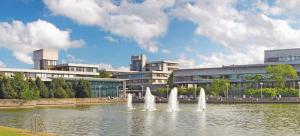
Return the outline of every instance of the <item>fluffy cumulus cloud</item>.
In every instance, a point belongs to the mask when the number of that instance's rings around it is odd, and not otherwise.
[[[194,3],[187,3],[175,9],[174,15],[181,19],[189,20],[195,23],[198,26],[194,33],[207,37],[213,41],[222,45],[229,51],[225,52],[215,52],[208,56],[201,55],[197,55],[199,59],[203,62],[201,66],[218,66],[228,64],[242,64],[263,62],[263,50],[267,49],[300,47],[300,30],[292,27],[289,23],[288,19],[283,19],[279,17],[275,18],[269,14],[281,14],[284,12],[293,12],[289,9],[295,9],[293,5],[300,2],[294,1],[284,2],[279,0],[272,5],[258,1],[254,4],[249,4],[247,8],[238,10],[237,7],[238,1],[234,0],[219,1],[203,0],[199,0]],[[259,12],[257,9],[264,11],[269,11],[267,12]],[[281,3],[284,5],[279,5]]]
[[[20,21],[12,21],[11,23],[7,22],[0,22],[0,47],[6,48],[12,51],[12,54],[19,60],[25,63],[31,64],[33,63],[31,54],[33,50],[44,48],[57,49],[66,49],[75,47],[79,47],[83,45],[83,40],[70,40],[70,32],[61,30],[52,24],[46,21],[42,20],[36,20],[38,21],[30,22],[25,24]]]
[[[175,0],[148,0],[140,3],[130,2],[126,0],[123,0],[119,3],[109,0],[44,0],[45,5],[47,6],[54,15],[62,15],[67,17],[81,24],[86,25],[98,26],[103,30],[110,32],[117,35],[126,37],[135,40],[139,45],[139,46],[152,52],[156,52],[158,50],[158,46],[155,41],[155,39],[165,34],[167,30],[168,22],[168,16],[166,13],[167,10],[175,4]]]

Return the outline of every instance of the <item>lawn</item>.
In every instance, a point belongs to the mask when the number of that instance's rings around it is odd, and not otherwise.
[[[25,130],[24,130],[13,128],[6,127],[0,126],[0,136],[55,136],[51,134],[33,134],[29,132],[31,131]]]

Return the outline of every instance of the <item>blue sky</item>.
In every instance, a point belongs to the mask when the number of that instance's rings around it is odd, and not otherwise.
[[[46,47],[59,49],[60,55],[60,62],[69,62],[97,64],[105,68],[128,68],[132,54],[146,53],[149,60],[174,60],[179,62],[182,68],[207,67],[235,64],[261,63],[263,58],[263,49],[270,49],[300,47],[299,39],[300,33],[297,27],[299,13],[296,4],[300,4],[297,0],[284,3],[280,0],[269,1],[259,0],[250,1],[244,0],[229,0],[225,2],[204,0],[154,0],[150,2],[139,1],[135,2],[99,0],[90,0],[86,2],[74,0],[0,0],[0,66],[10,67],[31,68],[32,64],[30,52],[35,49]],[[55,42],[61,43],[56,45]]]

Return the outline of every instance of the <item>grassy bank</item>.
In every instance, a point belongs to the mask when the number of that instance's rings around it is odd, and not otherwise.
[[[5,126],[0,126],[0,136],[56,136],[52,134],[46,134],[42,133],[34,134],[27,130],[18,129],[14,128],[4,127]]]

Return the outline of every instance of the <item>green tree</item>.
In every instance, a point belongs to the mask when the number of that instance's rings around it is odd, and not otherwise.
[[[175,87],[173,83],[173,71],[169,76],[167,82],[167,86],[168,84],[170,89],[171,88]]]
[[[3,76],[1,80],[0,91],[0,98],[3,99],[13,99],[17,97],[17,95],[13,87],[12,86],[11,79],[4,77]]]
[[[214,79],[211,84],[210,93],[211,95],[216,96],[222,95],[225,96],[227,92],[227,85],[226,85],[227,83],[229,88],[229,86],[230,80],[224,79]]]
[[[76,92],[75,95],[76,93],[76,98],[87,98],[91,97],[91,92],[90,83],[88,81],[81,79],[80,79],[77,84],[75,92]]]
[[[17,97],[15,98],[20,99],[24,99],[29,100],[33,99],[33,93],[30,92],[29,85],[27,81],[25,79],[24,75],[21,73],[15,73],[15,74],[12,80],[12,85],[15,91],[16,91]]]
[[[40,98],[40,91],[36,84],[35,80],[34,82],[30,77],[27,82],[29,83],[29,91],[32,96],[33,99],[37,99]]]
[[[68,95],[64,89],[62,85],[64,83],[65,83],[64,79],[60,78],[56,78],[52,80],[50,88],[50,93],[51,91],[53,92],[53,96],[56,98],[67,98],[68,96]]]
[[[294,79],[298,78],[297,73],[297,72],[291,65],[285,64],[277,64],[279,65],[269,66],[266,69],[269,82],[270,81],[275,81],[277,87],[282,88],[284,88],[287,79]]]
[[[107,78],[111,77],[110,73],[104,70],[103,70],[99,72],[99,77],[102,78]]]
[[[45,98],[50,98],[50,95],[48,89],[45,85],[43,81],[38,77],[37,77],[35,81],[37,87],[40,92],[40,97]]]

